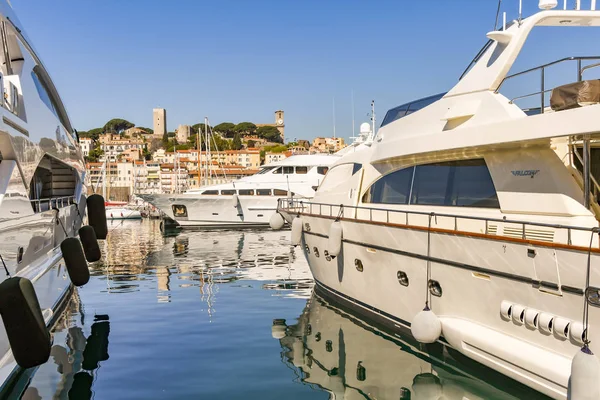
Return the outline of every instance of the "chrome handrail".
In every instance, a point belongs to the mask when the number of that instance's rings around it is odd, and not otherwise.
[[[529,94],[528,95],[518,96],[510,100],[509,104],[513,104],[515,100],[530,97],[536,95],[540,95],[540,101],[541,105],[540,109],[542,114],[544,113],[545,104],[545,99],[544,97],[547,92],[550,92],[554,89],[545,89],[545,73],[547,68],[564,62],[573,61],[577,61],[577,82],[581,81],[583,78],[583,73],[588,70],[593,68],[600,67],[600,63],[596,63],[582,66],[582,61],[600,60],[600,56],[581,56],[579,57],[567,57],[554,61],[506,76],[500,83],[495,91],[495,94],[499,92],[501,88],[507,80],[533,72],[540,71],[541,75],[541,87],[540,91]]]
[[[371,207],[308,202],[301,200],[285,198],[278,199],[278,209],[286,210],[292,213],[298,213],[308,207],[309,214],[313,214],[313,206],[318,206],[318,215],[325,216],[334,216],[333,207],[337,208],[339,212],[339,216],[343,218],[347,210],[365,210],[369,211],[369,222],[382,222],[373,220],[373,211],[386,213],[386,223],[390,221],[389,214],[405,214],[405,225],[409,225],[409,215],[414,215],[429,216],[454,219],[454,230],[458,232],[458,219],[480,221],[485,223],[485,232],[488,233],[490,222],[508,224],[521,225],[522,233],[522,238],[526,240],[526,227],[540,227],[567,230],[567,244],[572,245],[571,241],[572,231],[589,232],[597,232],[599,227],[586,227],[528,221],[507,219],[506,217],[502,218],[494,218],[429,212],[401,210]],[[329,213],[323,211],[324,206],[329,208]],[[363,219],[355,218],[358,222]],[[287,207],[283,206],[287,203]]]
[[[31,199],[30,201],[35,212],[42,212],[42,204],[48,203],[48,210],[49,210],[55,207],[59,209],[73,204],[76,204],[74,196],[66,196],[62,197],[58,197],[41,199]]]

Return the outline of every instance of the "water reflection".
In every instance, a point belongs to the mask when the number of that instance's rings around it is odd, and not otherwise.
[[[94,315],[92,325],[86,328],[85,321],[85,315],[77,291],[67,306],[64,314],[54,330],[54,344],[51,350],[50,360],[45,364],[39,367],[29,385],[21,394],[19,384],[10,398],[18,398],[19,394],[23,400],[32,400],[45,398],[60,399],[89,399],[93,398],[92,384],[98,377],[101,364],[109,359],[108,347],[109,343],[110,324],[108,315]],[[48,381],[55,381],[58,376],[59,380],[52,385],[48,385]],[[21,380],[30,378],[27,374]]]
[[[91,265],[92,275],[105,281],[107,293],[126,293],[144,290],[156,281],[156,298],[159,303],[171,302],[174,285],[181,288],[198,288],[203,301],[207,303],[209,312],[218,288],[217,284],[235,282],[241,280],[263,281],[263,289],[274,290],[276,295],[308,298],[313,284],[306,262],[296,263],[296,249],[289,244],[289,232],[263,231],[213,231],[183,232],[175,236],[166,237],[160,234],[157,221],[146,221],[124,221],[112,230],[103,244],[103,261]]]
[[[330,399],[437,399],[454,400],[471,399],[545,399],[547,398],[521,385],[463,357],[459,354],[437,346],[422,347],[417,343],[386,332],[360,319],[349,311],[327,302],[314,294],[308,301],[296,324],[288,326],[284,319],[273,320],[272,336],[280,341],[282,362],[294,372],[294,381],[330,392]]]

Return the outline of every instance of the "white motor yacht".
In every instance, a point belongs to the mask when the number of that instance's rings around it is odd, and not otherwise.
[[[49,331],[61,315],[62,308],[70,298],[74,284],[84,284],[90,279],[86,258],[97,260],[100,255],[94,228],[91,233],[95,247],[93,256],[88,257],[89,243],[83,247],[76,237],[80,232],[83,242],[83,217],[86,213],[85,166],[76,133],[72,127],[65,108],[47,71],[32,46],[8,2],[0,1],[0,86],[3,94],[0,98],[0,311],[3,325],[0,329],[0,397],[4,395],[24,369],[38,366],[50,357],[51,337]],[[90,217],[104,216],[103,201]],[[107,231],[104,219],[104,235]]]
[[[593,352],[600,352],[600,251],[598,236],[598,177],[593,174],[590,149],[600,138],[600,81],[589,78],[600,64],[600,57],[568,57],[522,71],[511,71],[532,31],[549,27],[563,33],[600,28],[600,11],[580,9],[580,2],[573,2],[577,10],[555,9],[556,1],[541,0],[540,7],[546,9],[486,34],[489,40],[457,84],[445,94],[413,101],[388,111],[370,147],[341,157],[330,169],[312,201],[281,199],[279,211],[292,225],[292,243],[301,245],[309,262],[318,292],[345,302],[356,311],[379,319],[393,330],[409,330],[423,345],[437,342],[555,399],[600,398],[600,361]],[[506,89],[521,79],[538,87],[531,93],[510,96]],[[548,78],[555,66],[572,68],[570,75],[560,74],[563,84]],[[523,101],[536,101],[536,106],[524,106]]]
[[[244,227],[264,227],[269,225],[270,218],[276,213],[277,203],[280,198],[290,197],[300,199],[311,199],[330,166],[340,157],[335,155],[294,155],[283,160],[262,166],[257,174],[228,183],[208,186],[189,190],[182,194],[163,194],[159,195],[141,194],[137,195],[161,210],[167,217],[173,220],[182,228],[221,228]]]

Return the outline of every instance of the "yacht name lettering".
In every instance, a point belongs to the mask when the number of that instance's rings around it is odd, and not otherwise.
[[[539,173],[539,170],[513,170],[511,172],[513,176],[529,176],[532,178],[537,174]]]

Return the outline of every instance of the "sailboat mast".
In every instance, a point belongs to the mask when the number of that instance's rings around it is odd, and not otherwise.
[[[201,154],[200,135],[201,127],[199,126],[197,130],[197,139],[196,137],[197,143],[197,165],[198,183],[198,187],[202,186],[201,185],[201,157],[200,159]]]
[[[374,136],[375,134],[376,119],[375,108],[375,102],[373,99],[371,103],[372,126],[372,130],[371,135]]]
[[[205,184],[208,185],[209,183],[209,172],[210,152],[210,144],[208,126],[208,119],[209,118],[205,117],[205,152],[206,156],[205,175]]]

